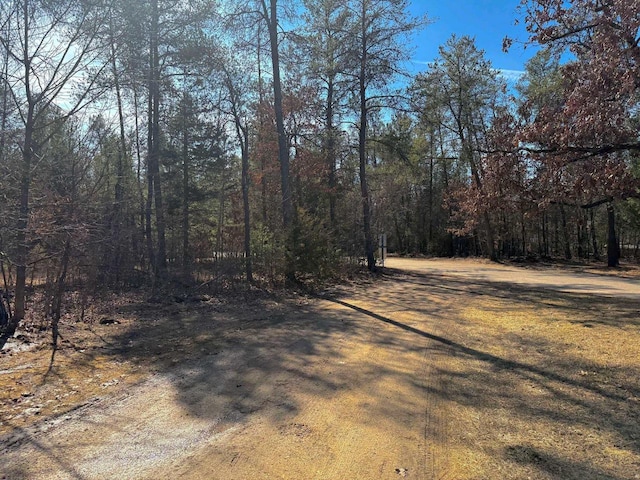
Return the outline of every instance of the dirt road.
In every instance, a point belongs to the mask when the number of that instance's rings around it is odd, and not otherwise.
[[[494,284],[501,284],[505,287],[512,285],[534,290],[549,290],[557,292],[589,295],[589,294],[640,299],[640,276],[609,276],[601,273],[607,270],[601,269],[591,271],[581,268],[577,271],[572,271],[568,268],[534,268],[525,269],[518,266],[507,266],[490,262],[468,261],[464,259],[452,260],[421,260],[398,258],[389,258],[386,263],[387,267],[405,271],[439,276],[445,283],[449,280],[458,281],[467,281],[471,284],[480,284],[487,282]]]
[[[221,311],[198,310],[140,325],[120,341],[134,346],[139,339],[158,331],[180,346],[168,353],[150,350],[140,361],[151,373],[144,382],[124,393],[92,399],[82,408],[5,439],[0,474],[2,479],[151,479],[162,478],[225,479],[331,479],[586,478],[640,479],[640,434],[637,425],[640,394],[637,364],[620,360],[629,356],[639,359],[640,282],[586,274],[543,272],[465,261],[392,259],[386,264],[392,270],[381,280],[357,287],[339,288],[321,298],[261,302],[237,315],[232,308]],[[583,353],[584,332],[596,333],[602,349],[614,356],[605,361]],[[519,314],[497,321],[516,302]],[[605,312],[611,296],[621,305]],[[113,351],[113,355],[134,357],[124,348]]]

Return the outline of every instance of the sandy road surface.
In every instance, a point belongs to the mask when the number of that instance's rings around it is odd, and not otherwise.
[[[155,479],[159,478],[250,479],[372,479],[509,478],[509,463],[484,464],[467,454],[476,435],[482,435],[479,416],[460,424],[457,409],[471,393],[460,390],[467,363],[476,362],[491,371],[522,369],[529,377],[540,376],[540,371],[513,361],[503,361],[466,344],[458,331],[458,311],[473,290],[486,290],[487,284],[506,285],[518,283],[528,289],[589,293],[593,295],[622,295],[640,300],[640,285],[635,282],[589,275],[547,274],[514,268],[457,261],[426,261],[391,259],[387,266],[402,270],[377,283],[355,289],[339,290],[324,298],[290,304],[273,311],[263,311],[223,326],[212,317],[186,314],[177,325],[188,336],[202,340],[192,354],[158,366],[147,381],[123,395],[96,399],[81,409],[26,433],[1,451],[0,479]],[[518,455],[528,454],[529,450],[513,450]],[[473,395],[484,395],[476,385]],[[552,381],[564,382],[557,374]],[[485,474],[491,467],[496,476]]]
[[[399,258],[391,258],[386,261],[386,267],[413,272],[440,276],[445,282],[450,279],[457,279],[467,281],[471,284],[481,282],[500,283],[516,285],[536,290],[549,290],[570,293],[602,295],[640,299],[640,278],[624,278],[601,275],[596,273],[564,271],[560,269],[550,269],[528,270],[514,266],[508,266],[492,263],[481,263],[463,260],[419,260]]]

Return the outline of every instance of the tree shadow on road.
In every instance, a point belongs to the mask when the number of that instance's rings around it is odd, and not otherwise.
[[[469,298],[468,302],[475,297],[489,297],[541,307],[549,307],[574,314],[582,314],[584,320],[577,318],[573,321],[581,321],[617,327],[640,327],[640,300],[634,298],[597,294],[598,287],[588,284],[575,284],[571,287],[582,290],[586,293],[577,293],[562,291],[559,287],[537,284],[518,283],[454,277],[412,272],[404,272],[390,269],[387,274],[390,280],[424,288],[429,295],[459,294]]]
[[[482,329],[460,313],[473,304],[485,306],[489,298],[492,310],[497,300],[505,312],[516,312],[521,305],[538,312],[544,309],[560,309],[562,322],[588,327],[585,331],[597,342],[600,328],[608,328],[608,333],[620,331],[619,335],[638,334],[638,303],[628,299],[614,299],[591,294],[584,295],[504,283],[443,278],[437,275],[394,272],[378,289],[357,298],[358,305],[338,298],[333,301],[394,328],[429,341],[438,376],[447,380],[438,385],[430,385],[426,394],[439,397],[462,407],[462,412],[484,419],[478,436],[485,436],[483,451],[493,450],[492,458],[519,464],[524,470],[521,475],[539,475],[539,478],[633,478],[625,475],[640,470],[639,365],[617,366],[614,358],[609,366],[591,360],[568,349],[559,327],[557,339],[536,334],[536,328],[554,328],[556,325],[546,319],[531,318],[532,331],[511,333],[496,321],[493,331],[489,320]],[[512,455],[518,445],[526,445],[532,437],[539,443],[527,448],[536,455]],[[398,305],[408,305],[409,313],[400,311],[412,324],[394,319]],[[626,474],[616,475],[603,466],[625,463]],[[423,315],[431,317],[433,333],[418,326]],[[479,451],[484,439],[475,438],[468,443],[468,450]],[[447,308],[442,307],[444,297],[455,298]],[[359,305],[367,302],[377,307],[377,312]],[[497,451],[495,446],[503,444],[503,453]]]

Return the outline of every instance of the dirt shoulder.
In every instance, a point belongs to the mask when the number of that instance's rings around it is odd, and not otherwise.
[[[0,378],[8,394],[0,398],[2,457],[0,478],[182,478],[259,479],[490,478],[635,479],[640,471],[640,390],[636,379],[640,376],[640,288],[613,283],[596,275],[591,283],[565,269],[549,283],[532,272],[508,267],[471,261],[392,260],[386,273],[375,281],[333,289],[322,298],[295,296],[282,298],[256,293],[160,305],[132,301],[109,312],[107,324],[64,323],[64,342],[48,375],[49,350],[37,349],[0,356]]]

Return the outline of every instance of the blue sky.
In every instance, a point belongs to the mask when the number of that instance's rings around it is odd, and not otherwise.
[[[455,1],[437,0],[411,0],[411,12],[415,15],[426,14],[433,22],[415,37],[416,48],[413,57],[416,72],[426,69],[425,63],[434,60],[438,55],[438,47],[446,42],[454,32],[458,36],[466,35],[475,37],[478,48],[483,49],[494,68],[505,72],[505,77],[511,79],[524,69],[524,64],[535,52],[534,47],[523,48],[523,43],[528,39],[523,20],[516,10],[520,0],[459,0]],[[506,35],[516,40],[508,53],[502,52],[502,40]],[[520,20],[520,25],[513,25],[516,19]]]

